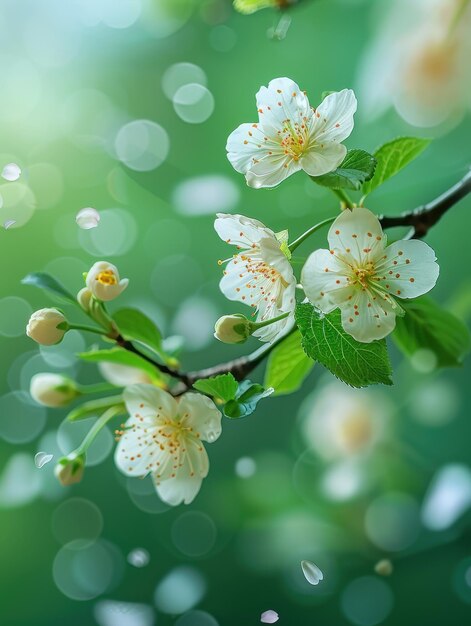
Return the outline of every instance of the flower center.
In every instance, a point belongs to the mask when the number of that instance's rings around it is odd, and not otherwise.
[[[117,284],[117,280],[115,274],[110,270],[104,270],[99,273],[96,277],[97,281],[104,285],[115,285]]]
[[[284,149],[285,154],[291,156],[296,162],[306,150],[308,146],[306,127],[304,123],[300,124],[296,122],[293,125],[290,120],[286,120],[282,130],[277,132],[280,134],[281,141],[281,145]]]
[[[376,272],[374,264],[370,261],[363,266],[357,266],[352,268],[352,275],[349,279],[352,285],[357,284],[364,288],[368,287],[371,279],[375,276]]]

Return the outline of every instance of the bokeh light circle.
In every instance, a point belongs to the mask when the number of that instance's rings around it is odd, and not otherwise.
[[[24,391],[15,391],[6,394],[0,397],[0,436],[9,443],[15,444],[26,443],[35,439],[42,431],[45,425],[46,421],[47,412],[44,406],[40,406],[33,401],[28,393]]]
[[[8,296],[0,299],[0,335],[8,337],[17,337],[25,334],[27,322],[33,310],[30,304],[24,299],[14,296]]]
[[[75,422],[64,420],[60,426],[57,433],[57,440],[62,453],[66,455],[79,446],[89,431],[95,420],[93,417]],[[114,438],[109,428],[105,426],[98,434],[87,450],[86,459],[86,466],[94,466],[99,464],[105,460],[110,453],[114,445]]]
[[[346,618],[352,623],[359,626],[374,626],[380,623],[388,617],[394,605],[394,598],[391,589],[385,582],[374,577],[366,576],[352,581],[343,592],[341,598],[341,608]]]
[[[196,611],[191,611],[183,615],[175,622],[175,626],[219,626],[219,622],[211,615],[205,611],[195,610]]]
[[[178,89],[173,98],[173,103],[174,109],[177,114],[184,122],[192,124],[197,124],[205,122],[213,113],[215,104],[213,95],[207,88],[202,85],[195,83],[191,83],[182,86]]]
[[[175,189],[172,195],[172,203],[180,214],[193,216],[200,215],[213,215],[218,212],[231,212],[236,206],[239,200],[240,194],[239,189],[235,183],[230,179],[224,176],[218,175],[207,175],[188,179],[180,183]]]
[[[32,217],[36,208],[36,199],[34,194],[29,187],[19,181],[0,185],[0,197],[2,201],[0,208],[0,226],[8,230],[18,228],[26,224]]]
[[[204,513],[196,511],[192,511],[181,514],[174,522],[171,531],[172,540],[177,549],[183,554],[189,557],[200,557],[209,553],[214,546],[216,541],[217,533],[216,525],[210,517]]]
[[[162,78],[162,88],[167,98],[172,100],[179,88],[188,84],[198,84],[203,86],[207,86],[207,78],[203,69],[197,65],[186,62],[182,62],[171,65],[165,72]]]
[[[12,508],[25,505],[35,499],[39,494],[41,490],[41,477],[35,465],[32,456],[24,452],[19,452],[10,457],[4,466],[0,478],[0,506],[4,508]]]
[[[151,477],[149,476],[141,479],[135,478],[128,478],[126,481],[126,487],[129,495],[134,504],[141,510],[147,513],[154,514],[162,514],[170,509],[169,505],[165,504],[158,496]]]
[[[167,132],[158,124],[149,120],[141,119],[127,123],[119,130],[115,140],[115,151],[118,159],[130,169],[138,171],[149,171],[157,168],[164,162],[168,155],[170,144]]]
[[[393,552],[403,550],[412,545],[417,538],[420,530],[420,511],[417,503],[410,495],[392,492],[379,497],[371,503],[367,510],[365,518],[365,529],[370,540],[380,549]]]
[[[78,539],[82,540],[84,546],[86,542],[93,543],[100,535],[103,528],[103,517],[99,508],[92,502],[83,498],[69,498],[60,504],[53,513],[51,522],[53,532],[57,540],[62,544],[66,544]]]
[[[199,570],[190,566],[183,565],[175,568],[168,573],[161,581],[156,588],[154,596],[155,603],[158,609],[164,613],[174,615],[178,615],[187,612],[199,603],[205,595],[207,586],[205,579]]]
[[[100,211],[100,224],[98,228],[87,230],[78,229],[78,238],[81,245],[87,252],[96,257],[117,256],[121,256],[127,253],[133,246],[136,240],[137,234],[137,227],[135,219],[130,212],[123,209],[115,208]]]

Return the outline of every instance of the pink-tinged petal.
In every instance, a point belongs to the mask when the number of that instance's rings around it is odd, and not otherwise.
[[[302,270],[301,277],[301,283],[306,295],[311,303],[325,313],[329,313],[350,295],[351,288],[348,282],[345,273],[345,267],[329,250],[319,249],[312,253],[308,258]]]
[[[294,160],[291,156],[283,154],[275,154],[267,156],[252,165],[252,166],[246,173],[246,180],[248,185],[256,189],[263,188],[268,188],[275,187],[288,177],[301,169],[299,162]]]
[[[172,395],[163,390],[148,384],[136,384],[126,388],[123,393],[124,402],[131,417],[137,419],[143,423],[150,423],[155,424],[157,418],[162,417],[168,417],[173,418],[177,410],[177,403],[175,399]]]
[[[399,308],[395,304],[394,300],[386,294],[387,299],[380,293],[370,293],[369,291],[355,290],[352,298],[342,305],[341,310],[342,325],[345,331],[358,341],[363,343],[367,343],[384,338],[391,333],[394,329],[396,321],[396,314]]]
[[[311,134],[315,139],[317,143],[330,142],[340,142],[344,140],[351,134],[354,124],[353,116],[357,108],[357,101],[353,91],[345,88],[344,90],[328,95],[316,109],[314,121],[311,130]]]
[[[260,621],[265,624],[273,624],[277,622],[279,620],[279,616],[277,612],[273,610],[266,610],[268,611],[264,611],[261,615]]]
[[[298,85],[293,80],[286,78],[279,78],[271,80],[268,87],[262,87],[256,95],[257,107],[259,114],[259,120],[262,125],[280,129],[288,122],[292,124],[297,123],[303,123],[304,119],[312,117],[312,113],[307,96],[300,89]]]
[[[183,395],[179,403],[178,413],[181,423],[187,427],[192,428],[194,432],[199,434],[199,438],[210,443],[214,442],[220,435],[222,430],[221,423],[221,413],[216,407],[213,401],[201,394],[190,392]]]
[[[305,172],[311,176],[320,176],[333,171],[339,166],[344,159],[347,153],[347,149],[344,145],[333,142],[324,142],[326,143],[317,144],[302,155],[299,161],[301,167]]]
[[[378,272],[382,279],[379,284],[393,295],[402,298],[415,298],[428,292],[435,286],[439,273],[439,269],[433,249],[424,242],[417,240],[403,240],[395,242],[386,248],[384,263],[378,268]]]
[[[244,249],[251,249],[253,245],[258,243],[262,237],[270,236],[275,237],[274,232],[268,228],[260,221],[237,214],[235,215],[218,213],[214,225],[215,230],[222,240],[230,244],[239,246]]]
[[[386,236],[383,232],[379,220],[372,212],[367,209],[358,207],[351,210],[347,209],[342,212],[329,229],[328,237],[329,245],[332,250],[338,251],[343,255],[351,255],[357,262],[374,261],[383,254],[383,249],[386,243]]]

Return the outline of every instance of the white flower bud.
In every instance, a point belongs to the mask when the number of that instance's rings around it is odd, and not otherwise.
[[[252,323],[243,315],[238,314],[224,316],[218,319],[215,325],[215,331],[214,336],[222,342],[231,344],[242,343],[246,341],[251,334]]]
[[[74,381],[59,374],[51,373],[38,373],[31,378],[30,389],[30,393],[35,401],[46,406],[56,408],[66,406],[76,398],[80,393]]]
[[[35,341],[42,345],[51,345],[59,343],[62,340],[67,328],[58,328],[59,325],[63,324],[67,327],[67,321],[65,317],[59,310],[52,308],[44,308],[33,313],[28,323],[26,330],[26,334]]]
[[[105,301],[109,301],[114,299],[119,296],[129,283],[128,279],[120,279],[118,270],[113,264],[103,261],[101,261],[94,264],[87,274],[86,279],[86,286],[98,300]]]
[[[85,463],[85,455],[78,455],[74,452],[60,459],[55,467],[54,472],[55,476],[63,486],[68,486],[81,481],[83,476]]]
[[[93,294],[92,294],[91,290],[86,287],[84,287],[78,292],[77,297],[77,301],[84,311],[89,311],[90,303]]]

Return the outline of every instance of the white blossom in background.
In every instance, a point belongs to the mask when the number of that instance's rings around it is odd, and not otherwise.
[[[253,335],[265,342],[272,342],[291,327],[294,318],[296,279],[291,265],[283,249],[283,240],[259,221],[239,215],[217,214],[215,229],[222,240],[236,247],[239,252],[227,263],[220,285],[221,292],[230,300],[241,302],[253,308],[256,323],[267,321],[288,312],[290,316],[255,331]]]
[[[6,181],[13,182],[19,179],[21,175],[21,168],[17,164],[13,163],[8,163],[10,164],[5,165],[2,171],[1,175]]]
[[[226,148],[229,160],[237,172],[244,173],[248,185],[255,188],[272,187],[277,185],[292,174],[302,169],[311,176],[319,176],[335,170],[346,156],[347,150],[342,143],[351,133],[354,125],[353,116],[357,107],[357,101],[352,90],[347,89],[327,95],[317,108],[311,107],[308,98],[295,82],[287,78],[278,78],[271,81],[267,87],[262,87],[257,94],[256,99],[259,118],[257,123],[244,123],[229,135]]]
[[[86,279],[86,286],[98,300],[107,301],[113,300],[120,295],[128,285],[129,279],[120,279],[118,269],[111,263],[104,261],[99,261],[94,264],[87,274]]]
[[[167,392],[150,385],[133,385],[125,389],[123,397],[130,416],[126,423],[115,453],[115,461],[118,468],[128,476],[142,477],[151,474],[158,494],[163,501],[170,505],[189,504],[194,500],[209,469],[209,461],[203,442],[214,443],[221,433],[221,414],[212,401],[207,397],[200,394],[189,392],[176,399]]]
[[[79,227],[84,230],[88,230],[97,227],[100,220],[100,216],[97,210],[93,208],[83,208],[77,213],[76,218],[76,222]]]
[[[375,29],[376,37],[370,45],[360,66],[358,88],[361,95],[363,113],[369,120],[382,114],[392,105],[408,123],[419,126],[433,126],[443,122],[455,113],[461,113],[471,105],[471,73],[469,59],[471,55],[471,40],[469,33],[471,26],[471,5],[460,0],[395,0],[389,3],[388,9]]]
[[[414,298],[429,292],[437,281],[439,270],[434,251],[421,240],[405,240],[397,241],[386,247],[386,236],[377,217],[368,209],[355,208],[342,212],[332,225],[328,234],[329,249],[318,249],[310,255],[302,271],[301,282],[309,301],[323,313],[328,313],[340,307],[343,329],[358,341],[368,343],[384,337],[394,331],[396,314],[402,315],[403,311],[397,300]]]
[[[151,378],[147,373],[140,369],[135,367],[103,361],[103,362],[98,363],[98,368],[101,374],[106,381],[114,385],[123,387],[135,384],[151,384],[152,382]]]

